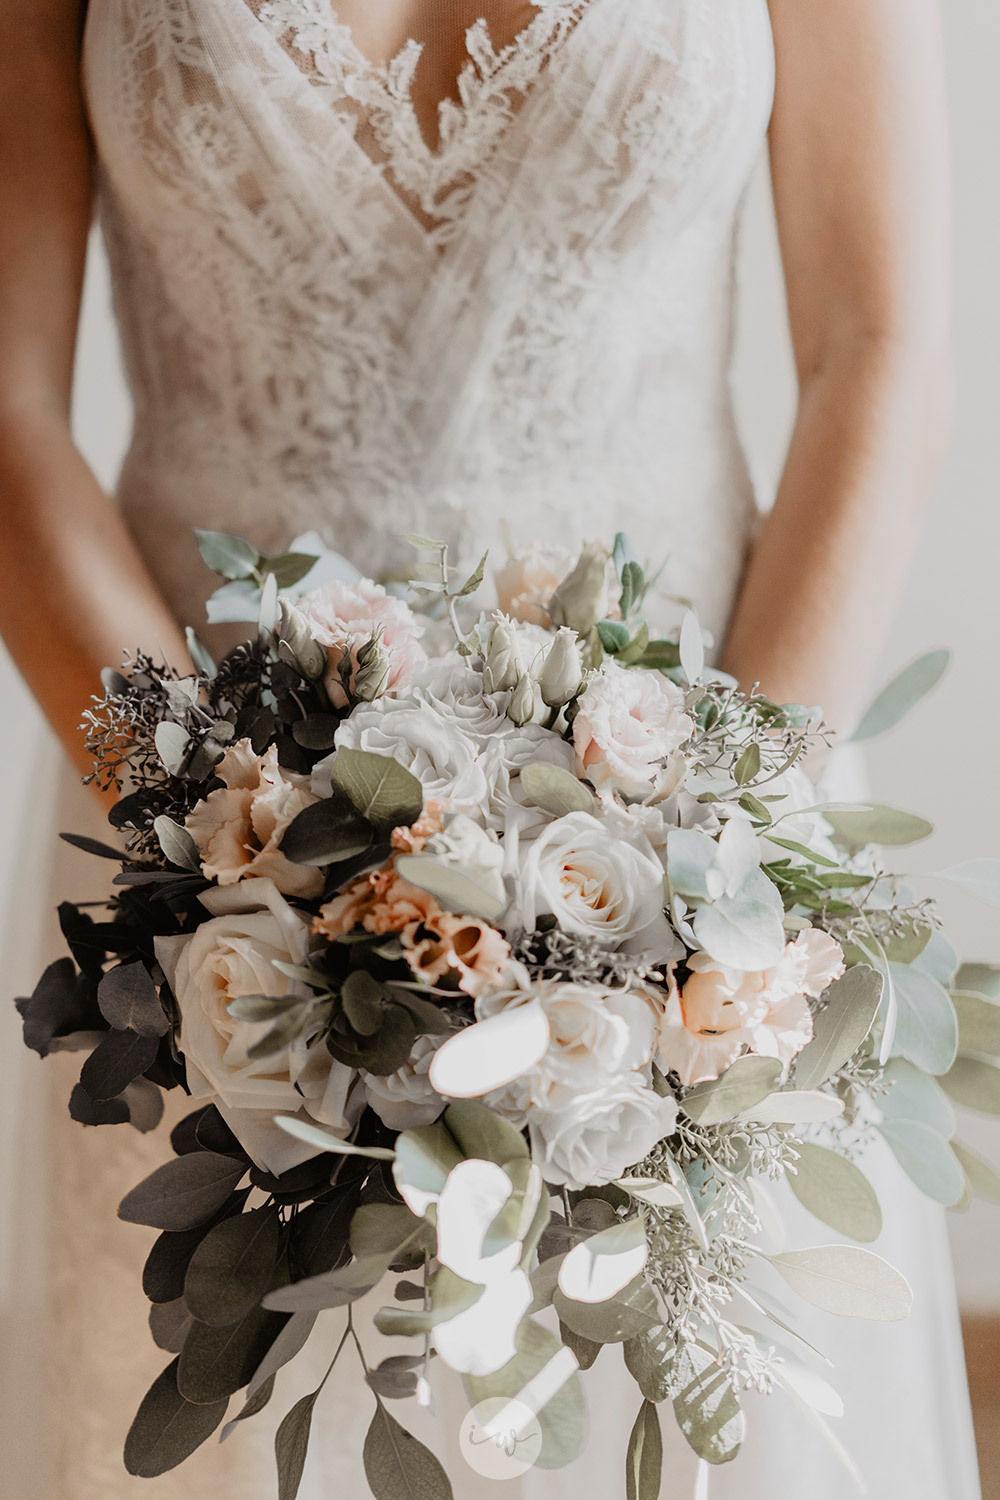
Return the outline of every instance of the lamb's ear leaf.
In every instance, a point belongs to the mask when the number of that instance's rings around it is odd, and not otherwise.
[[[211,1436],[224,1418],[228,1403],[227,1398],[205,1405],[187,1401],[180,1395],[177,1384],[178,1357],[155,1380],[141,1404],[126,1439],[124,1457],[126,1470],[136,1477],[155,1478],[177,1467]]]

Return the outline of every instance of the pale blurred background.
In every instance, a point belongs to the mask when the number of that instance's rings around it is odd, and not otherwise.
[[[1000,180],[995,158],[1000,134],[1000,95],[995,62],[1000,53],[1000,7],[995,0],[948,0],[945,18],[953,119],[956,248],[955,324],[960,390],[958,421],[925,536],[883,661],[883,677],[933,645],[951,645],[955,655],[946,683],[899,730],[873,747],[871,762],[875,791],[882,799],[927,814],[938,827],[934,839],[914,850],[910,869],[927,871],[985,852],[1000,853],[1000,711],[996,567],[1000,554],[1000,506],[997,502],[1000,426],[996,409],[1000,382]],[[793,411],[793,385],[766,173],[762,170],[754,183],[741,255],[742,306],[736,384],[745,437],[762,496],[773,490]],[[96,240],[86,290],[76,397],[78,439],[103,482],[112,485],[127,437],[130,411],[121,376],[104,261]],[[966,1216],[952,1216],[953,1243],[963,1307],[973,1314],[1000,1314],[1000,1208],[977,1204]],[[5,657],[0,656],[0,698],[17,735],[4,734],[0,747],[4,784],[18,785],[6,773],[37,753],[43,731],[31,703]],[[964,957],[1000,961],[1000,915],[934,886]],[[1000,1122],[962,1123],[962,1134],[1000,1164]],[[9,849],[0,851],[0,883],[14,879]]]

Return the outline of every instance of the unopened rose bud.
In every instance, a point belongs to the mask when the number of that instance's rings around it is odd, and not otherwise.
[[[606,548],[596,543],[586,543],[572,571],[561,582],[549,602],[548,608],[554,625],[570,628],[582,636],[588,635],[598,621],[606,617],[608,608],[607,569],[610,554]]]
[[[525,673],[521,677],[514,688],[507,709],[507,716],[519,728],[533,720],[536,708],[535,685],[529,674]]]
[[[487,692],[509,691],[515,687],[524,673],[516,633],[509,624],[501,620],[493,625],[487,650],[484,677],[484,686]]]
[[[568,629],[560,629],[547,655],[541,677],[540,688],[543,701],[550,708],[561,707],[572,699],[580,689],[583,675],[582,659],[576,633]]]
[[[279,643],[279,655],[289,655],[307,679],[315,680],[323,676],[327,666],[326,650],[311,636],[307,619],[300,610],[286,599],[280,599],[276,631]],[[283,645],[286,651],[281,651]]]
[[[371,702],[384,694],[388,687],[391,674],[391,664],[389,655],[382,642],[383,631],[381,626],[366,643],[356,652],[356,664],[351,681],[351,693],[359,701]]]

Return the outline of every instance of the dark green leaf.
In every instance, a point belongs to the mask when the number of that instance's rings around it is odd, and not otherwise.
[[[321,866],[354,858],[364,853],[371,846],[373,834],[370,824],[355,808],[347,798],[336,795],[306,807],[291,823],[281,841],[282,852],[297,863]]]
[[[225,1442],[241,1422],[255,1416],[267,1406],[273,1394],[275,1380],[273,1376],[266,1381],[252,1394],[248,1394],[244,1405],[237,1415],[226,1424],[220,1434],[219,1442]]]
[[[149,1316],[150,1330],[156,1346],[167,1352],[178,1354],[181,1350],[193,1320],[185,1302],[182,1297],[164,1304],[155,1304],[151,1307]]]
[[[264,574],[273,574],[279,589],[284,590],[292,588],[310,573],[318,560],[316,556],[297,553],[288,553],[265,558],[261,570]]]
[[[112,1028],[121,1031],[130,1030],[142,1036],[159,1037],[167,1033],[169,1023],[148,970],[142,962],[134,962],[111,969],[105,974],[98,987],[98,1002],[102,1013]]]
[[[120,864],[126,857],[123,851],[86,836],[63,832],[58,836],[68,844],[94,856],[112,860]]]
[[[350,1221],[357,1205],[356,1191],[348,1190],[331,1200],[311,1204],[296,1215],[292,1228],[292,1252],[297,1274],[317,1275],[333,1269],[348,1258]]]
[[[626,1460],[626,1500],[657,1500],[660,1492],[663,1457],[662,1438],[657,1410],[654,1404],[647,1400],[641,1406],[630,1436]]]
[[[621,622],[608,620],[603,620],[598,623],[597,628],[601,643],[608,654],[614,655],[628,647],[631,637],[628,626]]]
[[[308,1341],[317,1319],[317,1313],[296,1313],[290,1317],[255,1372],[247,1387],[247,1399],[251,1401],[262,1388],[271,1385],[278,1371],[295,1358]]]
[[[164,1112],[164,1099],[160,1088],[148,1078],[140,1077],[130,1083],[121,1097],[128,1109],[129,1123],[141,1133],[147,1133],[155,1129],[161,1122]]]
[[[267,1058],[284,1051],[294,1043],[310,1026],[312,1018],[312,1006],[307,1002],[286,1009],[275,1025],[248,1048],[247,1054],[250,1059],[255,1061]]]
[[[385,1013],[385,992],[383,987],[367,970],[359,969],[349,973],[343,984],[340,998],[347,1019],[354,1031],[365,1037],[376,1034],[383,1021]]]
[[[209,1438],[223,1420],[228,1403],[226,1398],[211,1404],[196,1404],[186,1401],[179,1393],[177,1382],[179,1359],[175,1359],[158,1377],[143,1400],[126,1439],[124,1461],[127,1472],[142,1479],[157,1477],[178,1466]]]
[[[366,1436],[363,1453],[366,1476],[375,1500],[452,1500],[453,1491],[445,1471],[436,1457],[392,1417],[379,1402]],[[292,1500],[293,1491],[289,1496],[282,1495],[280,1500]]]
[[[207,1405],[229,1396],[248,1384],[286,1322],[285,1315],[256,1308],[239,1323],[224,1327],[213,1327],[196,1321],[188,1333],[178,1368],[178,1388],[186,1399]]]
[[[113,1125],[127,1123],[130,1118],[129,1107],[124,1097],[117,1098],[106,1101],[95,1101],[81,1084],[77,1083],[72,1090],[69,1103],[69,1114],[74,1121],[85,1126]]]
[[[98,1046],[83,1066],[80,1082],[87,1093],[97,1102],[117,1099],[131,1082],[146,1072],[154,1063],[159,1051],[159,1040],[157,1036],[140,1035],[132,1031],[112,1031]]]
[[[276,1208],[268,1206],[225,1220],[210,1231],[200,1243],[189,1265],[185,1282],[185,1300],[190,1311],[200,1322],[214,1326],[224,1326],[238,1322],[258,1303],[273,1281],[280,1246],[280,1222]]]
[[[384,1399],[404,1399],[413,1395],[416,1391],[418,1380],[418,1372],[425,1363],[423,1356],[411,1356],[401,1355],[388,1357],[379,1364],[377,1368],[368,1373],[367,1382],[371,1389]]]
[[[397,826],[411,826],[421,815],[423,808],[423,792],[419,780],[393,759],[361,750],[343,749],[336,754],[332,771],[332,783],[346,796],[357,810],[378,830],[390,830]]]
[[[338,716],[330,714],[314,714],[292,726],[293,737],[297,743],[307,749],[318,751],[333,749],[337,729],[341,721]]]
[[[119,1208],[119,1217],[126,1221],[172,1231],[191,1229],[210,1219],[230,1196],[246,1170],[245,1162],[207,1152],[200,1152],[180,1157],[161,1166],[128,1194]]]
[[[278,1474],[278,1500],[296,1500],[307,1456],[312,1414],[319,1391],[303,1396],[285,1416],[276,1432],[275,1451]]]

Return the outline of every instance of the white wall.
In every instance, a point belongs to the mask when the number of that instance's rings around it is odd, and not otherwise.
[[[953,117],[957,248],[956,323],[961,399],[956,433],[938,490],[938,499],[885,658],[885,675],[929,645],[948,644],[955,650],[954,669],[932,700],[872,753],[876,794],[925,813],[938,824],[934,839],[914,851],[912,868],[927,870],[982,852],[1000,852],[1000,712],[995,571],[1000,553],[1000,422],[995,411],[1000,390],[1000,178],[995,161],[1000,134],[1000,95],[995,76],[1000,47],[1000,9],[994,0],[947,0],[946,20]],[[792,415],[793,392],[780,282],[764,174],[755,183],[744,243],[742,308],[737,390],[753,463],[764,490],[772,488]],[[103,481],[112,481],[128,428],[128,404],[120,377],[104,265],[95,255],[87,288],[77,389],[76,422],[80,442]],[[968,1306],[1000,1308],[1000,1276],[995,1269],[1000,1209],[977,1205],[966,1217],[953,1220],[955,1252],[963,1298]],[[1000,916],[945,895],[942,903],[965,955],[1000,961]],[[9,723],[31,723],[35,714],[5,658],[0,657],[0,688]],[[1000,1128],[985,1122],[964,1133],[1000,1161]],[[23,734],[0,752],[7,759],[30,754],[31,735]],[[11,873],[0,865],[0,891]]]

